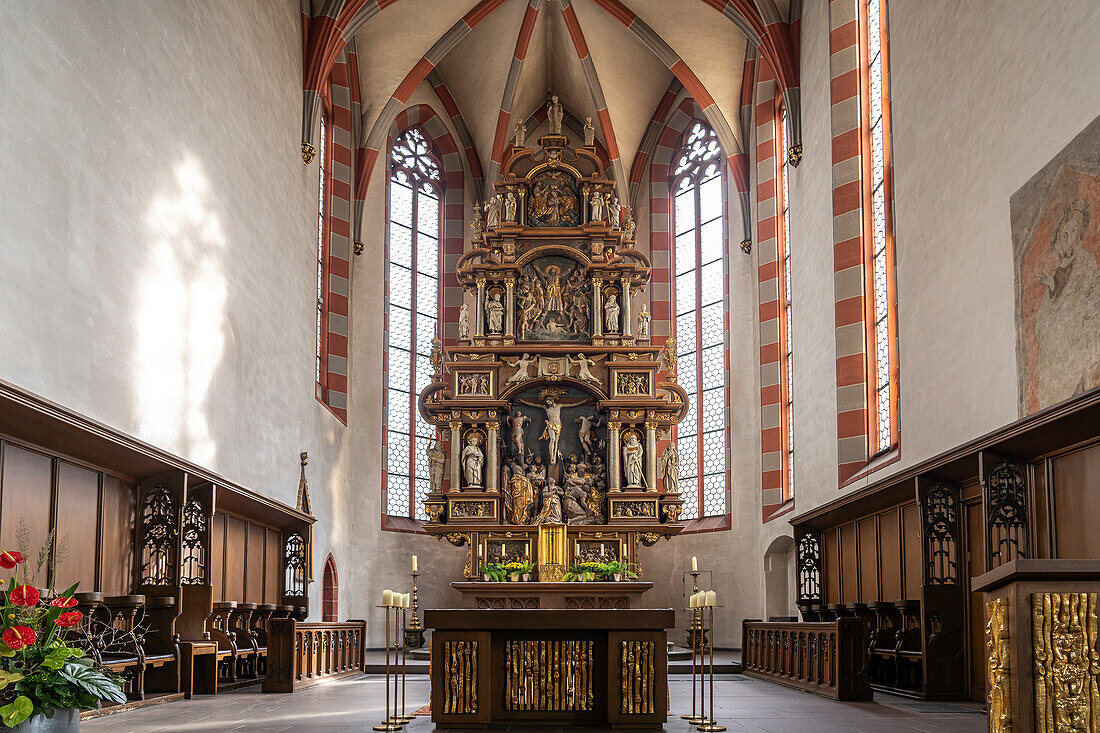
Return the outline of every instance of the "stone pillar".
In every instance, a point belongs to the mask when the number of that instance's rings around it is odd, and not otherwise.
[[[657,427],[656,422],[645,422],[646,431],[645,452],[645,479],[647,491],[657,491],[657,458],[656,454],[657,440]]]
[[[519,198],[517,214],[516,219],[517,219],[516,224],[519,225],[526,226],[527,215],[526,196],[526,189],[520,188],[517,193]]]
[[[623,277],[621,280],[621,319],[622,317],[620,332],[623,337],[631,337],[631,319],[630,296],[630,277]]]
[[[449,423],[450,431],[450,481],[451,491],[461,491],[461,463],[460,459],[461,451],[461,433],[462,423],[458,421],[452,421]]]
[[[485,449],[486,455],[486,467],[487,474],[484,483],[488,492],[494,492],[498,491],[499,473],[499,444],[498,435],[499,425],[495,419],[485,424],[487,437]]]
[[[621,491],[621,458],[620,423],[616,422],[608,422],[608,446],[609,450],[608,461],[608,491]]]
[[[514,313],[515,307],[514,288],[515,280],[512,276],[505,279],[506,286],[505,321],[505,338],[514,338]]]
[[[602,311],[602,280],[599,278],[593,278],[592,282],[593,290],[592,315],[592,336],[601,336],[603,324]]]
[[[485,335],[485,278],[478,278],[476,282],[477,286],[476,317],[476,324],[475,335],[480,337]]]

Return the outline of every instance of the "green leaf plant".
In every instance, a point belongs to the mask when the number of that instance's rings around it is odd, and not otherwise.
[[[0,551],[0,568],[15,571],[0,596],[0,720],[9,729],[38,714],[51,718],[56,711],[69,708],[94,709],[103,701],[122,703],[126,701],[120,680],[94,666],[81,649],[68,643],[68,635],[80,625],[82,613],[74,610],[76,583],[59,594],[50,589],[41,593],[35,586],[26,567],[29,553],[18,551]]]

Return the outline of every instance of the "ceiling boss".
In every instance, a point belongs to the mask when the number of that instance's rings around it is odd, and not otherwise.
[[[585,561],[620,562],[640,570],[636,549],[681,532],[678,462],[668,459],[672,428],[688,413],[688,398],[660,357],[665,343],[652,343],[648,287],[652,276],[649,257],[635,247],[632,212],[617,199],[615,182],[603,176],[607,167],[590,138],[575,146],[555,125],[530,148],[519,133],[483,206],[475,205],[474,242],[457,263],[457,278],[467,294],[455,318],[457,339],[442,346],[432,383],[419,395],[420,414],[437,428],[439,438],[429,451],[431,490],[426,499],[427,531],[467,547],[466,577],[476,577],[484,563],[518,561],[535,563],[540,580],[559,580],[566,567]],[[539,557],[539,527],[558,526],[565,532],[566,556]]]

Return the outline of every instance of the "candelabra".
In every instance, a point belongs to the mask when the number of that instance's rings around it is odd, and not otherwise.
[[[411,608],[412,614],[411,619],[404,629],[404,644],[409,647],[416,649],[422,648],[425,643],[424,630],[418,615],[418,593],[417,578],[420,572],[414,571],[411,574],[412,580],[411,603]]]
[[[407,683],[406,666],[407,636],[402,639],[400,651],[400,683],[395,682],[394,699],[395,697],[393,722],[401,725],[406,725],[413,720],[413,716],[406,715],[406,689]],[[400,626],[407,629],[406,620],[407,607],[402,607],[396,610]],[[398,695],[398,687],[400,691],[400,709],[397,703]],[[396,665],[397,650],[395,648],[395,667]]]
[[[377,606],[384,610],[386,619],[385,624],[386,635],[385,648],[385,673],[386,677],[385,686],[386,716],[380,723],[373,726],[374,731],[397,731],[403,729],[403,724],[395,722],[390,712],[390,678],[391,674],[390,655],[390,612],[398,610],[391,605]],[[394,613],[394,619],[398,617],[398,613]]]
[[[703,661],[698,642],[701,636],[695,633],[696,623],[701,610],[695,606],[688,609],[692,616],[692,620],[689,632],[689,640],[692,652],[692,691],[691,695],[692,709],[690,714],[682,714],[681,718],[686,720],[693,725],[703,724],[706,720],[696,706],[697,674],[697,667],[696,660],[699,659],[699,667],[702,667]],[[698,593],[697,580],[698,572],[693,571],[694,592],[693,596]],[[698,687],[702,688],[701,669],[699,669],[699,678]]]
[[[707,641],[707,630],[704,626],[701,614],[692,614],[692,618],[688,631],[688,645],[694,650],[697,646],[701,650],[705,648]],[[687,573],[693,577],[692,594],[699,593],[698,576],[702,574],[702,571],[693,570]]]
[[[714,607],[712,602],[704,608],[708,613],[708,625],[712,632],[708,650],[710,659],[709,664],[709,686],[710,708],[709,715],[697,726],[697,730],[706,733],[720,733],[728,729],[724,726],[718,725],[714,716],[714,658],[713,639]],[[700,617],[704,609],[698,607]],[[702,674],[699,680],[702,684]],[[709,592],[712,597],[713,592]]]

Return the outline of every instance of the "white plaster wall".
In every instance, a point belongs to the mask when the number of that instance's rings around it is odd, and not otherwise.
[[[9,2],[0,4],[0,325],[0,377],[285,502],[296,502],[299,451],[309,451],[318,576],[327,551],[350,557],[346,533],[333,531],[333,515],[347,500],[346,430],[314,398],[314,332],[317,164],[303,166],[299,152],[301,101],[301,43],[297,1],[269,0],[142,2],[138,0],[90,0],[79,2]],[[320,582],[313,584],[312,608],[319,610]]]
[[[1017,419],[1012,250],[1008,198],[1100,113],[1100,34],[1100,5],[1090,0],[1067,0],[1052,3],[928,0],[890,0],[890,46],[895,195],[901,404],[900,461],[844,489],[851,491]],[[830,139],[824,135],[828,118],[828,2],[812,0],[803,4],[802,68],[805,159],[792,178],[796,432],[798,513],[836,498],[836,443],[830,199]]]

